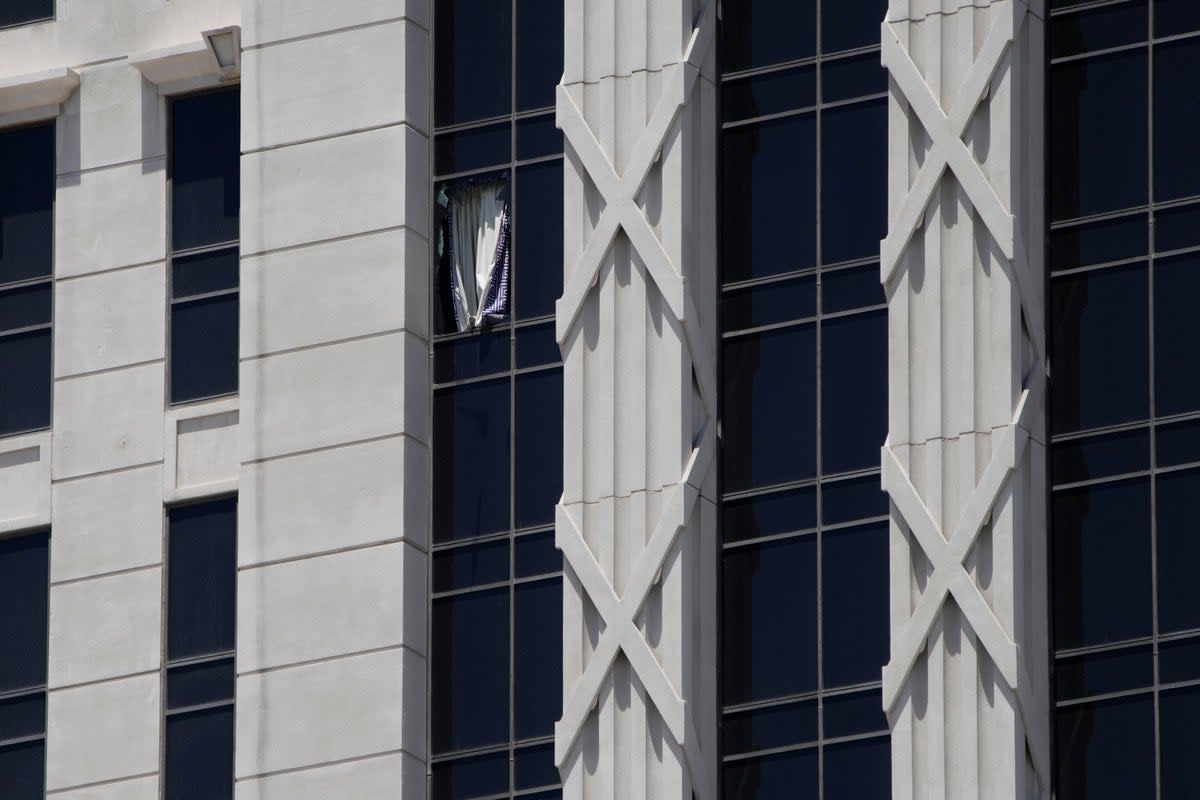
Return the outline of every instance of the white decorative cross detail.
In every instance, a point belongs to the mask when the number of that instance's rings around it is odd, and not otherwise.
[[[931,139],[931,147],[881,246],[881,281],[887,286],[912,236],[922,223],[925,212],[946,170],[951,169],[1007,259],[1014,260],[1016,251],[1013,217],[963,139],[969,125],[1027,12],[1024,2],[1013,0],[998,12],[1000,18],[991,29],[957,93],[957,98],[947,115],[898,37],[892,24],[885,20],[882,25],[882,62],[896,82],[905,100],[914,111]]]

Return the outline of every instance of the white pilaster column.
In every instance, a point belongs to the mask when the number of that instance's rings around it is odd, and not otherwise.
[[[882,453],[884,488],[891,494],[891,657],[883,675],[883,695],[892,730],[894,800],[1048,797],[1049,757],[1044,395],[1046,371],[1043,308],[1043,15],[1041,0],[978,0],[974,3],[892,0],[882,31],[882,59],[890,73],[889,234],[882,244],[881,267],[889,304],[890,373],[889,436]]]
[[[716,0],[585,0],[566,3],[566,68],[558,96],[558,123],[566,137],[564,293],[558,304],[558,337],[564,353],[564,491],[557,518],[557,541],[565,556],[564,613],[564,710],[556,731],[556,754],[567,798],[716,800],[716,555],[715,482],[716,404],[716,238],[715,234],[716,128],[714,73]]]

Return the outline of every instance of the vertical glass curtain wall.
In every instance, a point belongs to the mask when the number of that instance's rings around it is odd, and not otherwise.
[[[554,331],[554,304],[562,290],[563,214],[563,143],[554,121],[555,88],[562,74],[563,0],[438,0],[434,7],[435,75],[433,320],[433,532],[431,632],[431,796],[437,800],[522,797],[544,800],[560,797],[559,776],[553,761],[553,727],[561,709],[561,557],[554,544],[554,512],[562,487],[562,366]]]
[[[880,487],[879,452],[886,433],[886,311],[877,258],[886,216],[886,75],[879,62],[879,26],[886,10],[886,0],[725,0],[722,36],[722,462],[723,608],[722,613],[723,793],[725,800],[890,797],[890,747],[879,682],[888,647],[888,506]]]
[[[0,131],[0,234],[0,376],[0,436],[48,428],[51,422],[52,370],[52,320],[55,175],[55,124],[47,124]]]
[[[1051,3],[1049,88],[1050,182],[1050,322],[1052,365],[1052,554],[1057,798],[1063,800],[1114,798],[1183,798],[1200,796],[1200,767],[1192,724],[1200,712],[1200,601],[1194,591],[1200,551],[1191,505],[1200,494],[1200,373],[1196,347],[1200,335],[1200,160],[1195,156],[1200,110],[1195,83],[1200,70],[1200,5],[1192,0],[1058,2]]]

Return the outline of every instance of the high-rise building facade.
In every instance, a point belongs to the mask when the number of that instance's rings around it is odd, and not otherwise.
[[[1200,4],[1192,0],[38,0],[7,0],[0,10],[0,790],[2,800],[1042,800],[1189,800],[1200,796],[1200,765],[1189,723],[1200,711],[1200,540],[1186,508],[1200,486],[1200,389],[1193,343],[1200,334],[1200,169],[1191,144],[1200,125]]]

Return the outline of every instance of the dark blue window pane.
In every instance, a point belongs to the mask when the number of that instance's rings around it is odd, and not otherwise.
[[[5,643],[4,657],[0,659],[0,692],[43,686],[46,682],[49,575],[49,532],[0,539],[0,641]]]
[[[816,256],[816,191],[815,118],[811,113],[729,130],[724,133],[723,188],[723,280],[731,282],[813,267]],[[789,6],[796,0],[784,0]]]
[[[172,261],[172,299],[180,299],[190,296],[237,288],[239,284],[239,252],[237,248],[228,248],[222,250],[175,257]]]
[[[435,5],[435,124],[439,126],[461,123],[507,114],[511,109],[511,4],[494,0],[439,0]]]
[[[1185,33],[1200,30],[1200,5],[1193,0],[1155,0],[1154,15],[1155,35],[1161,37]]]
[[[887,0],[822,0],[822,52],[827,53],[879,44],[881,24],[887,10]],[[874,60],[878,63],[879,55],[873,55]]]
[[[434,764],[432,771],[432,800],[467,800],[507,792],[509,787],[509,756],[507,750],[499,752]]]
[[[552,744],[548,744],[514,750],[514,787],[517,791],[558,784],[560,777],[554,761]]]
[[[555,322],[518,328],[516,334],[517,368],[520,369],[558,363],[563,359],[556,339]]]
[[[516,199],[514,249],[513,263],[517,317],[523,319],[553,314],[555,302],[562,293],[563,263],[563,166],[560,160],[521,167],[516,170]]]
[[[514,730],[517,740],[553,735],[555,721],[561,716],[562,706],[562,590],[560,577],[548,580],[522,584],[515,587],[515,699]]]
[[[723,68],[729,72],[810,57],[815,54],[816,34],[816,0],[755,0],[755,2],[738,2],[726,3],[723,9]]]
[[[1195,81],[1197,65],[1200,61],[1200,40],[1189,40],[1157,45],[1154,50],[1154,198],[1160,201],[1200,194],[1200,162],[1195,155],[1196,132],[1200,127],[1200,105],[1197,101]]]
[[[822,65],[822,102],[829,103],[869,95],[887,92],[887,73],[882,65],[879,53],[873,52],[864,55],[827,61]],[[879,35],[879,22],[883,15],[882,11],[872,27],[877,44]],[[835,0],[839,3],[844,3],[848,0]]]
[[[4,800],[44,800],[44,781],[45,747],[44,741],[35,741],[0,748],[0,773],[3,777]]]
[[[509,593],[507,587],[477,593],[438,599],[433,602],[432,637],[432,740],[435,753],[508,742],[509,716],[509,655]]]
[[[889,619],[888,523],[878,523],[867,526],[824,532],[822,546],[823,625],[822,636],[825,687],[829,687],[879,681],[883,665],[888,661]]]
[[[434,377],[437,383],[478,377],[489,374],[508,371],[510,364],[510,331],[506,329],[498,331],[484,331],[467,337],[435,344],[434,361]]]
[[[522,160],[563,153],[563,138],[555,123],[555,116],[551,114],[517,120],[517,158]]]
[[[722,506],[722,532],[724,541],[731,542],[806,530],[816,528],[816,488],[811,486],[760,495],[743,499],[726,501]]]
[[[51,317],[52,287],[50,282],[36,285],[0,291],[0,334],[11,330],[50,323]]]
[[[722,725],[723,751],[726,756],[813,742],[818,739],[818,703],[814,700],[726,714]]]
[[[749,328],[774,324],[816,316],[816,278],[810,275],[800,277],[725,291],[722,302],[723,328],[726,334]]]
[[[1135,0],[1134,2],[1108,6],[1056,17],[1053,24],[1049,50],[1052,58],[1061,58],[1088,52],[1111,48],[1146,40],[1148,31],[1147,9],[1146,0]]]
[[[1200,420],[1192,420],[1179,423],[1159,426],[1156,431],[1156,458],[1159,466],[1175,466],[1200,460]]]
[[[1054,485],[1086,481],[1099,478],[1149,469],[1150,445],[1148,428],[1062,442],[1053,446],[1051,460]]]
[[[165,786],[165,800],[219,800],[233,798],[234,775],[234,710],[232,705],[169,716],[166,721]]]
[[[7,0],[0,8],[0,26],[18,25],[51,18],[54,14],[54,0]],[[0,770],[1,775],[4,770]]]
[[[728,705],[792,695],[816,689],[817,639],[816,537],[810,535],[798,539],[770,542],[728,551],[724,554],[723,609],[724,658],[723,663],[724,701]]]
[[[741,760],[725,764],[723,771],[723,800],[793,800],[818,796],[818,749],[811,749],[788,752],[752,759]]]
[[[556,505],[562,493],[562,464],[563,442],[562,406],[563,386],[561,369],[519,375],[516,379],[516,427],[515,526],[520,528],[553,523]]]
[[[0,284],[50,275],[52,270],[53,234],[53,207],[55,192],[55,125],[49,124],[0,132],[0,163],[4,164],[5,178],[0,184]],[[8,3],[0,5],[0,25],[4,24]]]
[[[889,738],[882,738],[828,745],[824,748],[824,774],[823,779],[825,800],[889,800],[891,796],[891,747]]]
[[[1151,694],[1092,703],[1061,709],[1056,714],[1056,754],[1058,783],[1056,797],[1060,800],[1128,800],[1132,798],[1153,797],[1155,792],[1154,725],[1153,699]]]
[[[436,552],[433,557],[433,591],[442,592],[501,582],[509,580],[510,543],[505,539]]]
[[[883,710],[881,692],[876,690],[866,692],[826,697],[823,701],[824,718],[823,723],[825,738],[835,738],[884,731],[888,731],[888,723]]]
[[[172,660],[232,650],[234,646],[236,603],[236,500],[229,499],[174,508],[169,511],[168,609],[168,640],[167,657]]]
[[[828,264],[859,258],[878,257],[881,238],[886,234],[887,127],[886,100],[879,100],[824,110],[822,117],[822,218],[821,261]]]
[[[167,677],[167,707],[172,710],[233,699],[235,684],[234,662],[232,658],[170,668]]]
[[[1050,138],[1051,164],[1050,186],[1052,219],[1060,220],[1140,205],[1147,200],[1147,54],[1140,49],[1054,65],[1050,75],[1050,99],[1051,129],[1056,133]]]
[[[563,73],[564,24],[564,3],[560,0],[517,0],[517,40],[516,57],[517,111],[523,111],[555,105],[555,89]]]
[[[4,380],[0,382],[0,435],[50,427],[51,415],[51,386],[52,342],[50,329],[0,337],[0,374],[4,374]]]
[[[1154,223],[1155,239],[1155,248],[1158,253],[1200,246],[1200,204],[1184,206],[1156,211]]]
[[[822,305],[824,313],[828,314],[884,304],[886,300],[880,277],[880,269],[878,263],[864,266],[823,272],[821,277],[822,285]]]
[[[1051,234],[1051,269],[1059,270],[1142,257],[1148,252],[1148,227],[1145,213],[1113,220],[1107,220],[1063,229]]]
[[[723,394],[724,455],[722,461],[725,490],[736,491],[808,478],[815,474],[816,424],[815,329],[810,324],[727,340],[724,347]]]
[[[1196,724],[1200,716],[1200,686],[1162,692],[1160,700],[1160,721],[1162,788],[1161,798],[1191,798],[1200,797],[1200,762],[1196,750]]]
[[[1129,265],[1059,278],[1052,283],[1050,312],[1054,333],[1051,356],[1053,365],[1052,417],[1055,432],[1066,432],[1143,419],[1147,416],[1149,401],[1148,372],[1148,331],[1147,272],[1144,265]]]
[[[520,536],[516,541],[516,577],[521,578],[562,571],[562,556],[555,544],[555,535],[553,531]]]
[[[828,474],[877,467],[887,427],[887,311],[879,311],[827,320],[822,325],[822,472]]]
[[[1200,561],[1200,538],[1197,534],[1196,517],[1196,505],[1200,492],[1200,471],[1190,471],[1162,474],[1157,481],[1158,613],[1160,632],[1168,632],[1200,627],[1200,605],[1196,591],[1196,571]]]
[[[509,431],[510,421],[509,382],[505,378],[434,392],[434,429],[437,433],[434,462],[434,534],[437,541],[458,539],[505,530],[509,527]]]
[[[809,65],[724,82],[722,89],[722,118],[726,123],[815,106],[817,102],[816,87],[816,67]]]
[[[44,691],[34,693],[0,701],[0,741],[43,735],[46,730],[46,695]]]
[[[171,306],[171,401],[178,402],[235,393],[238,387],[239,355],[238,351],[239,301],[237,292],[176,303]]]
[[[172,184],[172,243],[175,250],[239,239],[240,170],[240,91],[233,89],[176,99],[172,104],[171,180]]]
[[[1200,373],[1197,369],[1196,344],[1200,339],[1200,316],[1197,312],[1197,300],[1200,296],[1200,253],[1159,260],[1155,265],[1154,285],[1155,301],[1155,404],[1157,414],[1165,416],[1200,409]]]
[[[1151,563],[1149,483],[1144,478],[1060,492],[1053,499],[1053,547],[1056,645],[1059,650],[1117,641],[1151,634]]]
[[[888,496],[882,491],[880,478],[877,474],[866,477],[822,483],[822,516],[824,525],[831,525],[884,515],[888,513]]]
[[[1180,640],[1164,642],[1159,645],[1159,679],[1163,684],[1183,681],[1200,679],[1200,637]]]
[[[481,169],[506,163],[511,159],[511,124],[506,122],[439,135],[435,139],[435,172],[440,175]]]
[[[1149,646],[1108,652],[1104,652],[1058,660],[1055,666],[1055,696],[1060,701],[1076,699],[1102,694],[1145,688],[1153,685],[1154,679],[1153,650]]]

